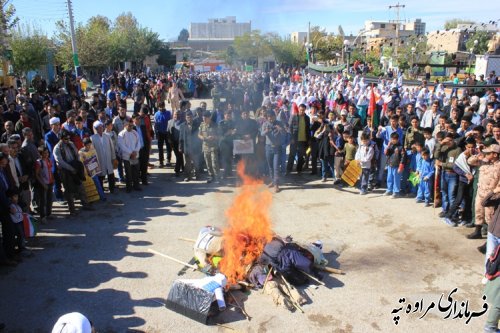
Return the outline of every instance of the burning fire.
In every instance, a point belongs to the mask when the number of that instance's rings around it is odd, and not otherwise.
[[[244,279],[248,270],[250,265],[262,254],[264,246],[272,239],[271,221],[269,215],[269,210],[272,200],[272,195],[263,185],[263,181],[254,179],[244,173],[244,165],[241,161],[237,167],[237,171],[243,182],[241,189],[230,208],[226,212],[228,227],[223,230],[223,239],[225,252],[219,266],[220,270],[227,278],[229,284],[234,284]]]

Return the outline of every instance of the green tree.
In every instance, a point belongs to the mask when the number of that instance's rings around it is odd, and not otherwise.
[[[147,28],[139,26],[139,25],[135,17],[129,12],[120,15],[116,18],[111,35],[112,43],[111,42],[112,56],[115,62],[129,61],[142,62],[146,56],[157,54],[162,46],[162,42],[159,38],[158,33],[153,32]]]
[[[80,62],[84,68],[92,68],[96,69],[105,68],[112,63],[111,34],[111,23],[108,18],[101,16],[94,16],[89,19],[85,25],[81,24],[77,25],[75,29],[75,33],[78,52]],[[53,42],[57,45],[56,60],[64,69],[71,69],[73,65],[71,41],[71,34],[68,25],[63,20],[56,23],[57,32]]]
[[[180,42],[184,42],[185,43],[187,42],[189,38],[189,34],[188,30],[184,28],[180,32],[177,40]]]
[[[12,59],[15,71],[18,73],[26,73],[27,71],[34,70],[47,62],[47,55],[51,44],[49,39],[38,30],[25,25],[24,27],[19,27],[11,32],[10,47],[12,51]]]
[[[235,51],[238,56],[239,61],[249,63],[253,63],[257,61],[259,57],[264,57],[272,54],[270,43],[270,36],[265,36],[261,34],[259,30],[255,30],[251,32],[235,38],[233,46]]]
[[[291,40],[287,39],[283,39],[278,36],[276,36],[271,40],[270,45],[273,55],[278,63],[285,64],[293,65],[297,65],[305,63],[306,58],[305,47],[296,43],[291,42]]]
[[[405,40],[405,43],[401,45],[398,49],[398,55],[397,60],[399,68],[404,69],[408,69],[415,63],[417,63],[422,60],[422,57],[426,57],[427,50],[428,50],[426,37],[422,36],[412,36]]]
[[[8,0],[0,0],[0,58],[4,57],[5,53],[8,48],[8,40],[10,36],[9,31],[19,22],[19,18],[15,14],[16,11],[14,5]]]
[[[335,54],[342,52],[343,44],[343,37],[339,35],[331,35],[327,34],[325,30],[322,30],[317,26],[311,28],[310,38],[310,42],[312,46],[315,58],[315,60],[328,60],[333,59]]]
[[[238,55],[233,46],[231,45],[229,45],[225,51],[221,55],[227,65],[232,66],[238,59]]]
[[[176,62],[176,60],[175,56],[171,51],[171,50],[167,44],[163,44],[160,48],[158,52],[157,64],[161,66],[170,67],[174,66]]]
[[[473,24],[476,22],[469,20],[457,18],[453,18],[455,19],[446,20],[444,24],[444,29],[448,30],[457,28],[458,24]]]
[[[476,54],[484,54],[487,52],[488,48],[488,44],[491,38],[491,34],[485,31],[477,31],[472,34],[469,37],[466,43],[466,48],[468,52],[471,49],[473,49],[473,53]],[[475,40],[477,40],[478,41],[477,45],[473,45]]]
[[[159,35],[147,28],[140,26],[134,16],[130,13],[125,13],[118,16],[113,23],[108,18],[101,16],[95,16],[89,19],[86,24],[78,24],[75,30],[76,40],[80,61],[83,68],[104,68],[115,65],[120,62],[129,61],[133,61],[140,64],[147,56],[159,54],[162,47],[162,42],[159,38]],[[68,25],[63,21],[56,22],[56,34],[54,38],[54,43],[57,47],[56,58],[57,63],[67,69],[72,68],[73,64],[72,58],[71,37]]]

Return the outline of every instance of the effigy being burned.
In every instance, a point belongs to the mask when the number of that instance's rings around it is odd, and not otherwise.
[[[231,291],[241,289],[260,290],[271,297],[276,306],[282,306],[292,311],[303,311],[302,307],[306,302],[305,292],[295,288],[310,283],[323,285],[322,279],[324,272],[342,274],[340,270],[328,267],[328,262],[322,253],[322,242],[303,243],[293,240],[292,236],[282,237],[273,232],[269,212],[272,201],[272,195],[260,180],[254,179],[243,173],[244,167],[241,163],[238,167],[238,172],[242,180],[242,185],[231,206],[226,212],[227,226],[221,229],[215,226],[206,226],[201,228],[196,239],[180,238],[184,240],[193,242],[195,265],[188,264],[155,251],[150,252],[161,255],[195,270],[205,273],[205,277],[198,279],[176,279],[169,292],[165,306],[171,310],[206,324],[208,319],[226,309],[228,305],[233,306],[240,310],[246,318],[250,319],[244,308],[238,303]]]

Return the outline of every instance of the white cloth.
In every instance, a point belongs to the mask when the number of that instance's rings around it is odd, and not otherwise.
[[[370,146],[360,145],[356,152],[355,159],[355,160],[360,161],[361,167],[361,168],[366,169],[371,167],[371,162],[374,154],[374,150],[372,146]]]
[[[91,333],[92,328],[90,323],[88,319],[83,315],[74,311],[73,313],[69,313],[64,315],[60,317],[52,329],[52,333]]]
[[[99,164],[101,171],[99,175],[101,176],[105,176],[113,173],[113,161],[116,157],[115,148],[111,138],[107,133],[103,133],[103,135],[95,134],[90,137],[91,140],[96,151]]]
[[[138,159],[140,148],[140,143],[139,134],[134,130],[128,131],[125,129],[118,134],[118,140],[117,138],[118,145],[120,149],[122,160],[130,160],[130,155],[135,151]]]

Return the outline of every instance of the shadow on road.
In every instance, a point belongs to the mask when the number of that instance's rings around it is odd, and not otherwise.
[[[94,203],[95,211],[83,212],[75,218],[69,218],[66,214],[66,207],[57,205],[53,208],[58,218],[40,227],[38,236],[28,242],[34,254],[15,268],[0,268],[0,322],[5,322],[8,332],[49,332],[59,316],[66,313],[76,311],[82,313],[91,319],[100,332],[123,332],[127,329],[144,325],[144,319],[136,316],[135,307],[157,307],[162,306],[149,298],[133,299],[128,291],[130,287],[127,280],[134,279],[146,280],[149,276],[146,272],[130,270],[118,271],[114,263],[131,257],[140,260],[153,256],[145,249],[153,244],[148,241],[139,239],[146,231],[143,227],[155,217],[164,217],[164,222],[168,223],[169,216],[185,216],[189,214],[178,209],[184,207],[175,200],[162,200],[168,190],[159,185],[162,175],[155,175],[156,184],[148,187],[143,187],[143,191],[127,194],[122,191],[113,195],[108,195],[108,202]],[[112,286],[123,286],[112,290],[105,284],[116,279]],[[201,187],[196,192],[207,190]]]

